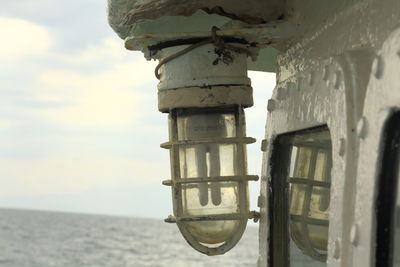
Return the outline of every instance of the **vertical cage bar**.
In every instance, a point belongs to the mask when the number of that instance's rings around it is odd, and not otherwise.
[[[240,213],[244,214],[248,212],[249,206],[247,196],[247,181],[238,181],[239,199],[239,205]],[[237,143],[237,161],[238,171],[237,175],[241,176],[246,175],[246,163],[245,161],[246,157],[245,152],[244,143],[240,142],[241,143]],[[245,136],[245,126],[246,128],[244,117],[244,112],[242,107],[239,104],[237,107],[237,115],[236,121],[237,125],[236,130],[236,136],[240,138]]]
[[[181,179],[180,170],[179,147],[180,146],[172,146],[170,149],[171,174],[173,180]],[[176,216],[182,216],[183,212],[182,201],[181,189],[181,185],[178,184],[172,187],[173,201],[173,206]],[[178,139],[177,119],[177,115],[175,110],[171,110],[169,114],[170,132],[170,141],[177,141]]]

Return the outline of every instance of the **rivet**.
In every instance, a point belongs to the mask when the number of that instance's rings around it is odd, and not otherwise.
[[[325,81],[327,81],[329,77],[329,66],[327,65],[325,65],[323,69],[322,75],[322,79]]]
[[[261,143],[261,151],[264,152],[265,152],[267,148],[267,144],[268,144],[266,139],[263,139]]]
[[[277,99],[280,100],[284,100],[286,97],[287,93],[287,89],[283,87],[279,88],[278,87],[277,94]]]
[[[375,78],[379,79],[382,78],[384,69],[384,63],[382,58],[379,54],[378,56],[376,56],[372,64],[372,72],[375,77]]]
[[[309,74],[308,78],[308,82],[310,86],[313,86],[314,84],[315,75],[313,71],[312,70]]]
[[[359,241],[359,232],[358,225],[356,224],[354,224],[351,229],[350,234],[350,239],[351,243],[355,246],[357,246]]]
[[[333,256],[335,259],[339,259],[341,251],[340,244],[340,242],[338,238],[334,243]]]
[[[358,121],[357,126],[357,136],[362,139],[364,139],[367,135],[368,129],[367,125],[367,121],[365,117],[363,117]]]
[[[271,112],[274,110],[275,110],[276,106],[276,101],[273,99],[269,99],[267,105],[267,109],[270,113]]]
[[[342,81],[342,73],[340,71],[336,71],[334,75],[334,87],[335,89],[339,89],[341,85]]]
[[[263,202],[264,204],[263,197],[262,196],[258,196],[257,203],[257,207],[261,208],[265,206],[264,205]]]
[[[343,156],[345,154],[346,148],[346,142],[345,138],[341,138],[339,141],[339,156]]]

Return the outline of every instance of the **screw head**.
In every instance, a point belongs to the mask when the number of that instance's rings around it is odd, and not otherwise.
[[[342,73],[340,71],[336,71],[334,75],[334,87],[335,89],[339,89],[342,83]]]
[[[350,239],[351,243],[355,246],[357,246],[359,241],[359,232],[358,225],[356,224],[354,224],[351,229],[350,234]]]
[[[382,78],[384,70],[384,63],[381,55],[377,55],[374,60],[372,64],[372,70],[371,68],[372,74],[376,77],[374,78],[378,79]]]
[[[345,138],[341,138],[339,141],[339,150],[338,152],[339,156],[344,156],[344,155],[346,151],[346,142]]]
[[[266,139],[263,139],[261,143],[261,150],[262,152],[266,152],[268,143]]]
[[[276,106],[276,101],[273,99],[269,99],[267,105],[267,109],[270,113],[271,112],[274,110],[275,110]]]
[[[367,121],[365,117],[363,117],[358,121],[357,126],[357,134],[359,138],[364,139],[367,135],[368,131],[367,126]]]
[[[336,259],[339,259],[340,257],[341,250],[340,245],[340,241],[338,238],[334,243],[333,253],[333,257]]]
[[[264,207],[264,203],[263,198],[262,196],[258,196],[257,203],[257,207],[262,208]]]

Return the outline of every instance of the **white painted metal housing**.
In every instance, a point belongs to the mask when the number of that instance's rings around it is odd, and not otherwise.
[[[277,85],[273,97],[268,103],[269,111],[266,130],[267,149],[264,156],[261,186],[261,194],[264,205],[261,209],[259,266],[268,266],[268,250],[269,222],[267,206],[267,182],[270,177],[269,163],[272,152],[272,143],[277,135],[321,125],[327,124],[332,135],[333,156],[328,266],[380,266],[375,261],[375,213],[377,189],[377,171],[380,166],[380,147],[383,125],[392,109],[400,107],[400,86],[399,75],[393,72],[400,67],[398,30],[400,15],[397,11],[400,7],[400,1],[342,1],[330,10],[324,10],[328,1],[313,2],[310,6],[302,1],[290,1],[297,16],[305,25],[311,28],[302,38],[296,38],[289,47],[278,55]],[[324,20],[318,20],[325,13]],[[308,24],[316,20],[314,25]]]
[[[376,211],[378,172],[381,165],[381,140],[384,124],[394,108],[400,109],[400,0],[313,0],[307,1],[289,0],[284,3],[283,13],[280,5],[275,14],[282,15],[262,24],[246,24],[242,21],[234,20],[223,20],[227,17],[213,17],[213,23],[222,26],[219,35],[241,37],[261,49],[261,54],[256,62],[248,68],[259,70],[275,70],[277,74],[277,83],[272,99],[268,100],[265,146],[261,179],[260,204],[259,253],[258,266],[269,266],[269,243],[268,182],[271,177],[270,164],[274,141],[278,135],[323,125],[328,125],[332,139],[332,152],[333,156],[329,238],[327,267],[366,267],[381,266],[375,260],[376,234]],[[205,37],[210,35],[206,30],[209,25],[200,19],[197,26],[205,26],[189,31],[167,33],[153,32],[147,37],[142,32],[124,36],[126,48],[134,50],[142,50],[148,55],[148,48],[164,40]],[[275,58],[272,51],[278,51]]]

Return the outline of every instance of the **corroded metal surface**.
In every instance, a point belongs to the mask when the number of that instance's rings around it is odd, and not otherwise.
[[[163,90],[190,87],[209,87],[217,85],[225,85],[250,86],[250,80],[247,76],[247,54],[241,51],[234,51],[225,47],[225,45],[219,49],[216,44],[206,44],[179,56],[163,64],[159,70],[160,83],[158,85],[158,90]],[[166,58],[177,55],[188,46],[176,46],[163,49],[152,57],[162,61]],[[247,51],[246,47],[242,48]]]
[[[158,90],[158,109],[162,112],[168,112],[170,108],[179,108],[202,107],[213,107],[225,105],[225,106],[239,104],[245,107],[249,107],[253,105],[252,88],[249,86],[215,86],[211,87],[187,87],[178,89],[162,90]]]
[[[256,175],[245,175],[243,176],[223,176],[203,177],[190,178],[175,180],[165,180],[161,183],[164,185],[170,186],[174,186],[178,184],[199,183],[203,183],[216,181],[221,182],[226,181],[224,182],[231,181],[258,181],[259,177]]]
[[[270,161],[273,143],[277,135],[326,124],[331,131],[333,159],[330,224],[328,246],[328,267],[374,266],[375,224],[374,202],[376,194],[376,169],[380,162],[379,147],[383,124],[393,108],[400,108],[399,70],[400,66],[400,36],[398,28],[400,4],[399,0],[356,0],[352,1],[342,0],[335,1],[323,0],[287,0],[285,4],[263,17],[251,13],[243,14],[223,7],[223,11],[209,7],[202,9],[218,15],[208,15],[209,21],[221,28],[218,34],[225,37],[243,38],[247,42],[270,51],[278,51],[277,68],[277,85],[267,107],[268,115],[265,141],[263,145],[263,161],[259,202],[261,213],[259,248],[260,253],[259,266],[268,266],[269,243],[268,190],[267,186],[270,175]],[[136,13],[127,8],[123,10],[115,10],[116,5],[132,3],[132,1],[110,1],[110,22],[123,38],[127,37],[125,45],[130,50],[142,50],[149,55],[148,47],[167,41],[209,37],[208,27],[192,30],[151,32],[147,35],[128,23],[144,19],[150,5],[142,5]],[[272,71],[276,58],[267,56],[258,62],[253,69]],[[185,16],[195,11],[186,6],[183,10],[171,12]],[[237,8],[246,10],[243,5],[253,5],[243,1]],[[160,15],[162,7],[158,7],[154,18]],[[258,25],[259,19],[267,22]],[[170,1],[158,1],[161,5]],[[236,16],[226,15],[228,11]],[[277,14],[285,14],[278,18]]]
[[[330,235],[328,242],[328,260],[331,266],[352,266],[350,265],[341,265],[338,260],[333,261],[335,237],[340,237],[341,241],[346,241],[345,236],[351,225],[347,227],[352,218],[351,214],[354,201],[354,194],[350,193],[355,187],[356,168],[357,164],[354,160],[357,156],[357,137],[354,130],[357,120],[354,116],[355,109],[358,99],[354,99],[354,88],[360,87],[363,81],[352,81],[350,72],[344,72],[355,60],[344,61],[339,58],[328,58],[304,72],[300,72],[290,79],[278,81],[273,97],[274,108],[269,108],[266,138],[268,142],[267,148],[264,154],[264,161],[261,182],[261,198],[267,202],[267,182],[270,178],[270,169],[269,165],[273,141],[278,134],[285,133],[327,124],[331,133],[333,158],[331,194]],[[269,223],[267,210],[268,204],[261,208],[260,241],[260,260],[261,266],[267,266]],[[340,145],[346,139],[346,151],[339,151],[345,149]],[[345,154],[344,158],[339,156],[339,152]],[[348,256],[343,251],[341,257]],[[336,79],[342,77],[340,82]],[[345,213],[345,218],[341,215]]]
[[[400,65],[400,28],[397,28],[384,42],[382,48],[376,53],[379,61],[378,66],[372,67],[369,77],[369,82],[366,94],[363,116],[360,120],[360,133],[359,140],[360,144],[359,161],[361,164],[357,168],[357,176],[354,223],[353,224],[363,226],[350,231],[350,240],[354,247],[354,266],[373,266],[374,262],[374,257],[365,257],[364,255],[373,254],[376,246],[375,238],[376,226],[376,198],[378,186],[377,169],[382,164],[381,146],[384,126],[388,119],[394,111],[400,109],[400,77],[399,73]],[[380,75],[376,75],[378,71]]]
[[[169,149],[174,146],[192,145],[205,144],[211,144],[215,143],[224,144],[251,144],[256,142],[256,139],[255,139],[251,137],[230,137],[228,138],[215,138],[205,139],[205,138],[198,140],[188,140],[172,141],[166,142],[160,145],[160,147],[165,149]]]
[[[265,47],[270,46],[279,49],[283,48],[290,39],[299,35],[299,32],[289,24],[277,21],[278,22],[272,22],[268,24],[256,25],[247,25],[239,24],[218,30],[218,35],[225,37],[237,37],[235,38],[246,40],[247,43],[254,43],[261,47]],[[144,47],[153,46],[160,43],[176,40],[180,40],[202,38],[206,38],[210,36],[210,31],[208,28],[207,31],[199,32],[186,32],[168,33],[146,34],[127,37],[125,41],[125,45],[128,50],[140,50]]]
[[[240,105],[244,107],[253,106],[252,89],[250,85],[250,80],[247,76],[247,68],[246,66],[248,54],[241,51],[235,51],[225,48],[226,44],[219,48],[214,44],[207,44],[196,48],[184,54],[179,53],[188,46],[177,46],[166,48],[153,56],[162,61],[166,58],[170,58],[176,55],[178,56],[162,65],[160,69],[160,82],[158,85],[158,106],[160,111],[165,112],[175,108],[208,107],[212,107],[234,105]]]
[[[253,211],[254,212],[250,212],[247,214],[236,213],[228,214],[218,214],[214,215],[198,216],[188,216],[182,217],[170,216],[164,221],[171,223],[181,222],[202,221],[210,221],[231,220],[241,220],[254,219],[257,215],[257,213]]]
[[[279,0],[250,0],[246,1],[238,0],[192,0],[190,1],[182,0],[108,0],[109,12],[109,21],[114,30],[120,34],[124,35],[126,28],[138,22],[145,20],[153,20],[163,16],[191,16],[200,9],[210,14],[216,14],[237,20],[252,24],[259,24],[278,19],[283,16],[285,1]]]

